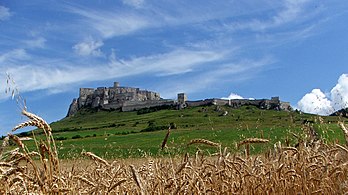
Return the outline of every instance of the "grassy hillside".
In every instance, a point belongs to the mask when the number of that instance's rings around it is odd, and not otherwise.
[[[204,106],[179,110],[171,109],[157,110],[143,110],[135,112],[99,111],[83,110],[76,115],[51,124],[58,147],[59,155],[63,157],[70,158],[80,154],[82,150],[90,151],[96,154],[107,158],[124,157],[134,157],[154,155],[179,154],[189,152],[194,152],[198,149],[208,152],[212,152],[217,150],[204,146],[186,146],[191,139],[201,138],[216,142],[221,143],[222,147],[228,147],[233,150],[237,150],[236,144],[245,138],[254,137],[270,139],[269,143],[256,146],[251,148],[251,152],[257,152],[261,150],[266,150],[272,147],[274,143],[280,141],[294,146],[298,141],[294,134],[300,137],[306,135],[303,131],[303,124],[306,120],[320,136],[328,141],[337,141],[344,142],[344,137],[336,122],[343,119],[334,116],[326,117],[320,123],[318,117],[314,115],[304,114],[297,112],[291,112],[268,110],[261,110],[252,106],[245,106],[238,109],[233,109],[227,106]],[[165,150],[160,150],[160,146],[170,124],[173,127]],[[39,139],[43,136],[36,132],[35,135]]]

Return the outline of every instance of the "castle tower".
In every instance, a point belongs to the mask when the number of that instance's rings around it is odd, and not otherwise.
[[[119,82],[114,82],[114,88],[116,88],[120,87],[120,86]]]
[[[187,95],[184,93],[179,93],[178,96],[178,103],[181,104],[185,104],[185,103],[187,100]]]

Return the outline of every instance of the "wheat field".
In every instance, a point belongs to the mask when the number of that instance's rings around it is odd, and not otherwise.
[[[36,151],[29,151],[25,144],[15,135],[9,134],[3,141],[0,151],[0,194],[343,194],[348,191],[348,146],[335,143],[327,144],[320,140],[315,140],[309,135],[304,139],[300,139],[297,147],[284,146],[280,143],[275,144],[273,149],[262,154],[250,155],[249,150],[250,145],[268,143],[269,140],[256,138],[247,138],[239,143],[237,147],[244,148],[244,152],[230,153],[228,148],[223,148],[219,143],[215,143],[208,140],[198,139],[191,140],[188,144],[205,144],[216,148],[216,153],[208,156],[198,150],[195,155],[189,155],[161,158],[144,158],[134,161],[106,160],[88,151],[81,153],[81,156],[90,160],[72,160],[68,163],[58,159],[57,151],[50,127],[45,120],[24,110],[23,113],[29,120],[16,126],[13,131],[28,126],[35,126],[42,129],[46,136],[45,140],[35,140],[37,147]],[[9,141],[16,142],[17,148],[9,150],[7,146]],[[348,141],[348,132],[343,122],[340,126]],[[161,147],[165,147],[170,131],[169,129]]]

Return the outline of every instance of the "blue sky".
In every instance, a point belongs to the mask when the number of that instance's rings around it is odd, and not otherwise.
[[[79,0],[72,1],[38,0],[25,1],[13,0],[0,0],[0,96],[0,134],[4,134],[17,124],[25,120],[20,115],[20,107],[11,98],[11,94],[5,93],[7,72],[16,83],[11,85],[12,89],[17,88],[25,99],[29,110],[52,122],[65,117],[72,98],[78,97],[78,87],[88,87],[111,86],[114,81],[119,81],[121,85],[138,87],[159,92],[163,98],[175,98],[178,92],[186,92],[190,100],[218,97],[268,98],[279,95],[282,100],[291,102],[293,106],[307,112],[325,114],[345,106],[348,101],[348,11],[348,2],[337,0],[328,1],[308,0],[211,1],[163,0],[152,1],[142,0],[105,1]]]

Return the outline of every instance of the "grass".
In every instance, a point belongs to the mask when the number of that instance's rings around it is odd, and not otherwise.
[[[344,120],[337,117],[323,117],[323,124],[318,123],[319,119],[316,115],[303,114],[296,112],[291,112],[268,110],[261,110],[251,106],[245,106],[238,109],[233,109],[227,106],[205,106],[201,107],[188,108],[183,110],[163,110],[139,115],[137,112],[115,112],[103,111],[97,112],[88,110],[84,110],[73,117],[67,118],[51,124],[53,135],[57,141],[58,153],[60,158],[74,158],[80,154],[84,150],[92,152],[104,158],[108,159],[153,156],[180,155],[188,152],[192,154],[198,150],[202,150],[208,154],[214,152],[212,148],[203,146],[187,146],[190,140],[199,138],[210,140],[237,151],[236,144],[245,138],[254,137],[269,139],[270,143],[263,145],[255,145],[250,148],[252,154],[268,150],[278,141],[294,146],[298,141],[293,134],[300,136],[304,136],[303,127],[303,121],[313,122],[314,127],[321,137],[328,142],[332,142],[338,140],[338,143],[344,143],[344,137],[337,123],[340,120]],[[170,124],[175,124],[176,129],[172,129],[166,145],[166,149],[161,151],[161,145]],[[141,132],[151,126],[164,129],[151,132]],[[45,136],[37,131],[35,133],[37,139],[43,139]],[[34,141],[26,141],[29,148],[34,148]],[[227,116],[220,116],[225,110],[229,113]]]

